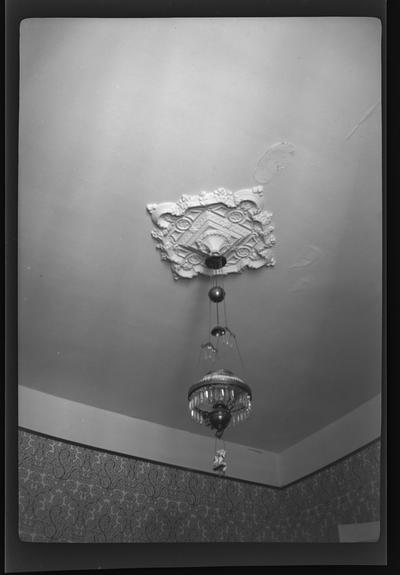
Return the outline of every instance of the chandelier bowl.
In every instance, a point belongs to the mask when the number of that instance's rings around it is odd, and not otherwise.
[[[235,425],[247,419],[250,413],[252,396],[251,388],[241,379],[225,368],[208,372],[202,379],[190,387],[188,394],[189,412],[192,419],[197,423],[209,426],[217,431],[220,436],[229,424]]]

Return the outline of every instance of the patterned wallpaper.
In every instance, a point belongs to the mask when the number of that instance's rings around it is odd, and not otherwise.
[[[337,524],[379,520],[380,441],[376,441],[347,458],[285,488],[268,487],[163,465],[95,450],[20,430],[19,435],[19,528],[21,540],[39,542],[312,542],[338,542]]]

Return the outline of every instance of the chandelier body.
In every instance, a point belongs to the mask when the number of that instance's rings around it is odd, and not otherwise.
[[[188,394],[189,409],[192,419],[197,423],[205,425],[210,427],[216,431],[216,436],[221,437],[224,431],[229,424],[235,425],[247,419],[251,410],[252,393],[250,388],[245,382],[230,371],[226,369],[218,369],[220,370],[210,371],[196,383],[190,387]]]

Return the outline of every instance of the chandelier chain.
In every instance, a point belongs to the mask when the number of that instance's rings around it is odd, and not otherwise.
[[[236,348],[240,361],[243,371],[243,373],[246,377],[247,375],[246,370],[242,356],[241,351],[240,353],[239,345],[237,339],[237,338],[234,334],[234,340]]]
[[[224,297],[223,302],[224,316],[225,322],[225,326],[228,327],[228,320],[226,302],[226,297]],[[226,293],[225,290],[224,279],[222,275],[222,288],[223,288],[225,293]]]
[[[211,331],[211,314],[212,316],[211,307],[211,300],[209,300],[209,320],[208,324],[209,322],[208,329],[208,338]]]

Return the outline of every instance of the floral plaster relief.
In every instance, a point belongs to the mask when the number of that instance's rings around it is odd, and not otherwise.
[[[193,278],[199,274],[211,275],[212,271],[205,266],[205,258],[212,254],[224,255],[227,264],[219,272],[225,274],[241,272],[244,268],[255,269],[274,266],[275,262],[271,250],[275,243],[274,228],[271,222],[273,214],[263,210],[263,189],[261,185],[248,189],[242,189],[235,192],[222,188],[209,192],[204,191],[197,195],[182,195],[177,202],[169,202],[158,204],[148,204],[147,209],[156,227],[151,234],[157,243],[156,247],[161,253],[161,259],[169,261],[174,279],[185,278]]]

